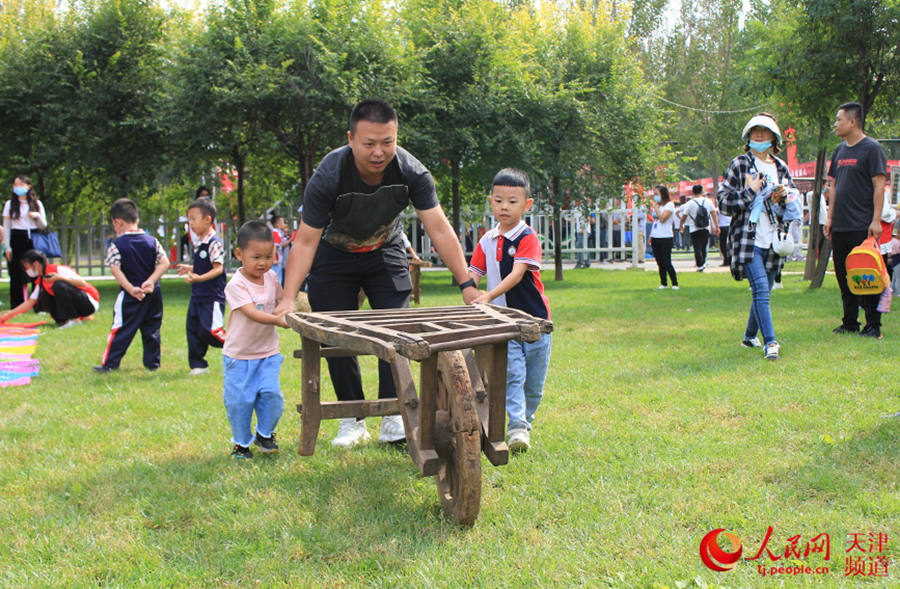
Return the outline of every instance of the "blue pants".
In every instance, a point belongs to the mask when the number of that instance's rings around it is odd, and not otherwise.
[[[117,369],[138,329],[141,333],[143,348],[143,365],[150,370],[160,367],[161,345],[160,332],[163,316],[163,305],[161,291],[158,285],[152,294],[147,294],[143,300],[138,300],[120,289],[114,305],[113,321],[106,348],[102,358],[102,364],[109,368]]]
[[[284,406],[284,399],[280,390],[279,375],[283,358],[280,353],[265,358],[248,360],[240,360],[223,355],[223,373],[224,403],[232,432],[232,443],[245,447],[250,445],[254,437],[252,429],[252,415],[255,410],[257,418],[256,432],[263,437],[271,437],[283,412]]]
[[[508,430],[524,428],[530,430],[534,415],[542,399],[543,388],[550,360],[551,344],[551,334],[543,334],[537,342],[529,343],[512,340],[508,342],[506,407],[509,419]]]
[[[751,261],[743,266],[752,291],[752,299],[745,337],[748,339],[756,337],[758,330],[762,334],[765,344],[776,341],[770,307],[770,296],[776,272],[776,268],[767,274],[764,259],[764,250],[758,247],[754,247],[754,255]]]
[[[225,334],[224,325],[225,301],[211,301],[197,300],[192,297],[190,300],[186,320],[186,329],[189,363],[190,368],[207,368],[208,364],[205,358],[209,345],[218,348],[223,348]]]

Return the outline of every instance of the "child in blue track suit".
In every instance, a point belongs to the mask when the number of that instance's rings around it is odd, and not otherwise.
[[[163,314],[163,306],[159,280],[169,267],[169,262],[163,248],[155,238],[140,229],[137,205],[128,198],[120,198],[113,203],[110,210],[111,221],[117,237],[108,248],[106,262],[121,288],[114,305],[114,314],[112,326],[100,365],[93,366],[95,372],[106,373],[117,369],[134,336],[140,329],[143,345],[143,364],[149,371],[159,369],[161,352],[160,331]]]
[[[222,348],[225,340],[224,318],[226,277],[224,271],[225,249],[213,226],[217,213],[215,205],[210,198],[199,198],[189,205],[187,213],[189,226],[196,238],[192,265],[180,264],[177,271],[191,287],[191,295],[186,320],[186,329],[190,375],[197,375],[209,372],[206,356],[209,346]]]

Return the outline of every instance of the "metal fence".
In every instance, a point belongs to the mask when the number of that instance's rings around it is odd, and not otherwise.
[[[589,261],[631,261],[635,266],[645,253],[648,222],[633,223],[634,210],[622,208],[592,211],[589,218],[590,231],[584,233],[583,241],[576,230],[578,212],[570,210],[562,211],[560,233],[563,260],[574,261],[580,256]],[[110,274],[105,262],[106,249],[115,234],[107,219],[90,215],[78,216],[66,219],[50,214],[50,228],[58,231],[63,254],[62,263],[71,266],[84,276],[98,276]],[[189,242],[185,240],[187,226],[182,213],[162,212],[148,222],[145,217],[141,222],[142,228],[158,239],[174,263],[190,261],[192,253]],[[461,242],[467,257],[471,255],[480,238],[495,222],[488,211],[469,210],[464,217],[470,219],[460,230]],[[439,262],[430,240],[413,212],[403,214],[401,220],[413,247],[421,258]],[[553,260],[554,240],[552,214],[545,212],[528,212],[524,219],[540,237],[545,260]],[[216,230],[226,244],[226,271],[230,271],[234,266],[232,241],[236,232],[232,224],[216,222]],[[295,229],[299,222],[291,210],[284,215],[290,229]],[[808,240],[808,227],[803,226],[803,249]],[[638,210],[638,221],[646,220],[645,212]]]

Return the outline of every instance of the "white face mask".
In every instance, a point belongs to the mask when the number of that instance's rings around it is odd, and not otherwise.
[[[33,269],[26,269],[25,271],[27,275],[31,278],[36,278],[40,276],[40,274],[37,270]]]

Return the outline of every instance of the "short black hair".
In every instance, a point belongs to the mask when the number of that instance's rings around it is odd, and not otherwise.
[[[131,199],[125,198],[118,198],[112,205],[110,209],[110,217],[113,219],[118,219],[128,223],[134,223],[138,221],[139,217],[137,206]]]
[[[492,186],[507,186],[520,187],[524,188],[526,196],[530,198],[531,194],[530,180],[528,174],[522,170],[514,168],[504,168],[495,175],[492,182]]]
[[[26,263],[32,264],[39,261],[42,265],[42,267],[45,271],[47,267],[47,259],[44,253],[40,251],[35,249],[31,249],[22,254],[20,258],[20,262],[23,263],[28,262]]]
[[[238,231],[237,242],[237,247],[242,249],[246,248],[250,241],[257,241],[270,243],[274,243],[274,238],[271,230],[266,224],[261,221],[256,220],[252,220],[244,223]]]
[[[843,110],[848,117],[856,120],[859,127],[862,128],[863,106],[857,102],[848,102],[843,104],[839,108],[839,110]]]
[[[190,203],[187,210],[189,211],[194,208],[199,209],[204,216],[209,216],[213,222],[215,221],[217,213],[216,207],[214,203],[211,199],[201,197],[195,200]]]
[[[696,184],[692,186],[692,193],[695,195],[701,195],[703,192],[703,186],[700,184]]]
[[[211,194],[211,192],[208,187],[204,185],[200,185],[195,192],[195,198],[200,198],[201,193],[205,191],[207,194]]]
[[[273,226],[279,219],[283,219],[285,218],[281,215],[277,214],[272,214],[270,218],[270,221]]]
[[[352,109],[349,120],[349,127],[351,134],[355,133],[358,122],[363,120],[375,123],[388,123],[392,121],[398,122],[398,116],[396,110],[386,101],[379,99],[368,99],[358,102]]]

